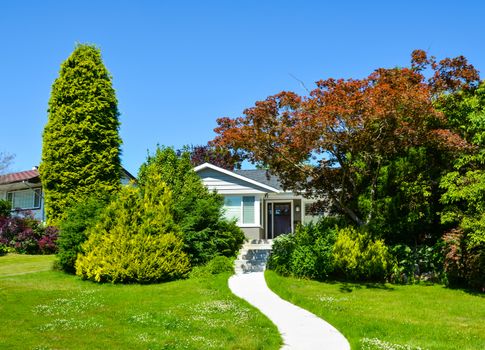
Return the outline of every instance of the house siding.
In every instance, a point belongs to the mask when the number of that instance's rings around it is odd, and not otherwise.
[[[263,194],[267,192],[267,190],[256,185],[251,184],[241,179],[238,179],[228,175],[216,171],[212,169],[203,169],[198,172],[199,177],[201,178],[204,185],[210,190],[214,190],[223,195],[226,194]]]

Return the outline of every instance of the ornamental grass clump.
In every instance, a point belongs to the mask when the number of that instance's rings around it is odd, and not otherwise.
[[[143,197],[137,187],[123,187],[116,199],[104,210],[100,217],[99,222],[88,231],[88,240],[81,246],[82,251],[76,261],[76,274],[86,279],[98,282],[125,283],[151,283],[178,279],[186,276],[190,268],[189,259],[183,251],[183,245],[178,226],[174,223],[172,215],[172,196],[170,191],[161,180],[159,175],[151,174],[147,182]]]

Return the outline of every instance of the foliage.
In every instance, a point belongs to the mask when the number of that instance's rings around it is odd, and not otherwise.
[[[110,75],[102,61],[100,50],[92,45],[78,44],[68,59],[62,64],[59,76],[54,82],[49,102],[48,119],[43,135],[42,162],[39,169],[44,192],[46,216],[49,223],[57,223],[63,216],[68,207],[89,197],[98,197],[103,198],[119,189],[121,169],[120,162],[120,148],[121,140],[118,134],[119,127],[117,102]]]
[[[415,283],[423,280],[425,281],[440,282],[443,277],[443,246],[442,241],[438,241],[435,245],[431,246],[427,245],[422,245],[413,247],[403,244],[399,244],[391,247],[390,250],[395,262],[392,273],[391,281],[397,283]]]
[[[25,254],[51,254],[57,252],[57,247],[58,229],[51,226],[46,226],[34,218],[31,212],[23,212],[21,216],[0,216],[0,244],[18,253]]]
[[[223,198],[214,192],[210,192],[203,184],[198,175],[194,172],[188,152],[177,153],[173,148],[159,147],[153,156],[149,155],[146,162],[141,166],[139,174],[139,185],[142,191],[145,191],[147,179],[151,174],[158,174],[172,192],[174,200],[173,207],[174,222],[179,225],[184,243],[184,250],[188,255],[192,265],[204,264],[217,255],[223,255],[229,257],[235,256],[244,241],[244,235],[234,222],[228,222],[223,216]]]
[[[179,152],[179,154],[183,152],[189,152],[191,162],[194,167],[206,163],[210,163],[221,168],[229,170],[240,169],[241,163],[239,154],[233,151],[226,148],[219,147],[212,145],[202,145],[186,147],[185,149]]]
[[[179,236],[179,230],[172,217],[172,194],[158,174],[149,174],[145,179],[145,186],[143,196],[139,188],[127,186],[123,187],[116,199],[111,202],[101,214],[98,223],[89,229],[88,240],[81,245],[82,251],[76,261],[76,274],[84,278],[99,282],[126,283],[150,283],[177,279],[186,276],[190,268],[189,260],[183,250],[183,243]]]
[[[328,79],[317,82],[317,87],[306,98],[291,92],[282,92],[256,103],[254,107],[246,109],[243,116],[235,119],[225,118],[218,119],[217,136],[214,141],[216,145],[233,149],[241,153],[245,159],[269,168],[270,173],[277,175],[285,188],[324,200],[327,204],[359,225],[371,225],[382,209],[377,206],[382,195],[378,193],[379,179],[382,168],[388,166],[398,157],[405,156],[410,149],[417,147],[425,147],[442,151],[466,149],[467,143],[457,134],[446,127],[443,115],[435,108],[434,103],[440,94],[475,87],[479,79],[478,72],[462,57],[438,61],[433,57],[428,57],[424,51],[417,50],[412,53],[411,67],[384,69],[377,69],[365,79]],[[367,192],[368,202],[363,211],[359,204],[359,197]],[[424,72],[432,72],[432,76],[427,80]]]
[[[213,275],[224,273],[229,273],[234,274],[234,258],[229,258],[225,256],[216,256],[206,264],[202,266],[196,266],[190,273],[190,278],[205,278],[209,277]]]
[[[11,214],[11,205],[9,201],[0,199],[0,217],[9,217]]]
[[[447,117],[450,123],[473,147],[467,152],[458,154],[454,159],[454,169],[442,177],[440,186],[444,191],[441,200],[445,207],[441,214],[441,222],[451,228],[444,238],[447,245],[445,267],[451,284],[457,283],[461,284],[465,283],[474,288],[485,290],[485,226],[485,81],[477,89],[464,91],[443,97],[439,105]]]
[[[281,235],[274,240],[271,254],[268,260],[267,267],[283,275],[288,275],[300,277],[319,279],[326,279],[333,273],[332,248],[335,241],[335,233],[336,229],[331,220],[327,219],[323,219],[315,224],[311,223],[297,227],[294,234]]]
[[[96,224],[102,210],[106,205],[104,202],[95,198],[88,198],[86,201],[80,202],[73,205],[66,213],[65,219],[61,221],[58,243],[59,250],[58,255],[58,262],[61,269],[69,273],[75,273],[75,262],[77,258],[77,254],[81,252],[81,245],[87,238],[87,231]]]
[[[356,280],[384,281],[389,274],[392,268],[391,256],[388,249],[383,240],[373,240],[369,234],[365,232],[360,232],[350,226],[339,230],[333,249],[332,254],[334,266],[337,274],[347,279]]]
[[[8,253],[9,251],[9,247],[5,244],[0,242],[0,256],[2,256]]]
[[[455,229],[446,233],[443,238],[445,243],[444,248],[445,257],[444,260],[444,268],[447,275],[448,283],[453,286],[468,286],[478,290],[485,291],[485,250],[483,245],[470,245],[467,240],[467,236],[463,230]]]

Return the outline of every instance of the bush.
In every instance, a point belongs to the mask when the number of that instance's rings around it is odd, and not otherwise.
[[[55,227],[45,226],[37,220],[35,220],[32,214],[28,212],[23,212],[22,216],[16,216],[0,217],[0,244],[1,244],[18,253],[23,254],[48,254],[55,253],[57,249],[56,242],[57,242],[58,232]]]
[[[439,240],[435,245],[431,246],[427,245],[422,245],[412,248],[406,245],[399,245],[393,246],[390,250],[395,262],[391,280],[396,283],[411,283],[418,282],[422,280],[440,281],[443,277],[443,263],[442,244]]]
[[[273,240],[272,250],[267,262],[267,268],[276,272],[281,275],[286,276],[292,275],[292,268],[291,264],[293,251],[294,251],[296,244],[295,234],[285,234],[279,236]]]
[[[194,267],[190,274],[190,278],[205,278],[214,275],[227,272],[234,273],[234,259],[223,256],[216,256],[210,261],[206,265]]]
[[[9,251],[9,249],[7,245],[5,244],[0,242],[0,256],[6,255]]]
[[[11,205],[9,201],[0,199],[0,217],[4,217],[6,218],[10,217],[11,213]]]
[[[444,268],[449,286],[468,286],[478,290],[485,291],[485,245],[467,240],[467,236],[463,230],[455,229],[447,233],[443,236],[444,246]]]
[[[199,176],[194,172],[189,151],[176,152],[173,148],[162,147],[157,149],[153,156],[148,156],[147,161],[141,166],[139,174],[139,184],[143,193],[148,179],[152,173],[159,174],[172,192],[176,200],[173,206],[173,214],[175,223],[180,227],[184,244],[184,250],[189,257],[192,266],[203,265],[216,256],[221,255],[229,257],[235,256],[244,242],[244,234],[234,222],[228,222],[223,216],[223,198],[216,193],[209,191],[203,184]]]
[[[313,223],[298,226],[294,234],[283,235],[276,238],[273,243],[272,251],[267,264],[268,269],[274,270],[278,274],[317,279],[324,279],[329,277],[333,273],[332,254],[332,248],[335,241],[335,228],[332,228],[333,221],[329,221],[329,219],[323,219],[315,224]]]
[[[86,201],[80,202],[73,206],[67,211],[65,219],[60,224],[60,230],[58,242],[59,249],[58,258],[58,266],[67,273],[75,273],[75,263],[78,255],[81,251],[81,245],[87,238],[87,230],[94,226],[99,218],[101,212],[105,205],[103,201],[93,198],[91,198]]]
[[[332,254],[336,273],[343,278],[353,280],[360,280],[383,281],[392,269],[392,260],[387,247],[382,240],[373,240],[367,232],[360,232],[350,226],[339,231],[337,237]]]
[[[188,257],[183,251],[183,242],[180,237],[178,226],[174,223],[171,210],[173,204],[170,191],[156,174],[150,174],[142,197],[139,188],[129,187],[123,187],[117,198],[109,204],[101,214],[98,223],[88,230],[88,240],[81,245],[82,250],[76,261],[76,274],[83,278],[99,282],[126,283],[150,283],[178,279],[186,276],[190,268]]]

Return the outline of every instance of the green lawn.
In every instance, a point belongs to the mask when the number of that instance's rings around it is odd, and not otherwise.
[[[266,271],[266,280],[271,289],[283,298],[308,310],[323,318],[337,328],[347,337],[353,349],[384,349],[407,350],[413,349],[460,350],[485,350],[485,295],[474,295],[461,290],[452,290],[439,285],[374,285],[339,283],[326,283],[282,277],[271,271]]]
[[[281,342],[276,327],[267,319],[247,304],[232,295],[227,286],[227,274],[205,279],[192,279],[154,285],[101,285],[87,282],[61,272],[49,270],[55,257],[49,256],[6,255],[0,258],[0,349],[200,349],[279,349]]]

